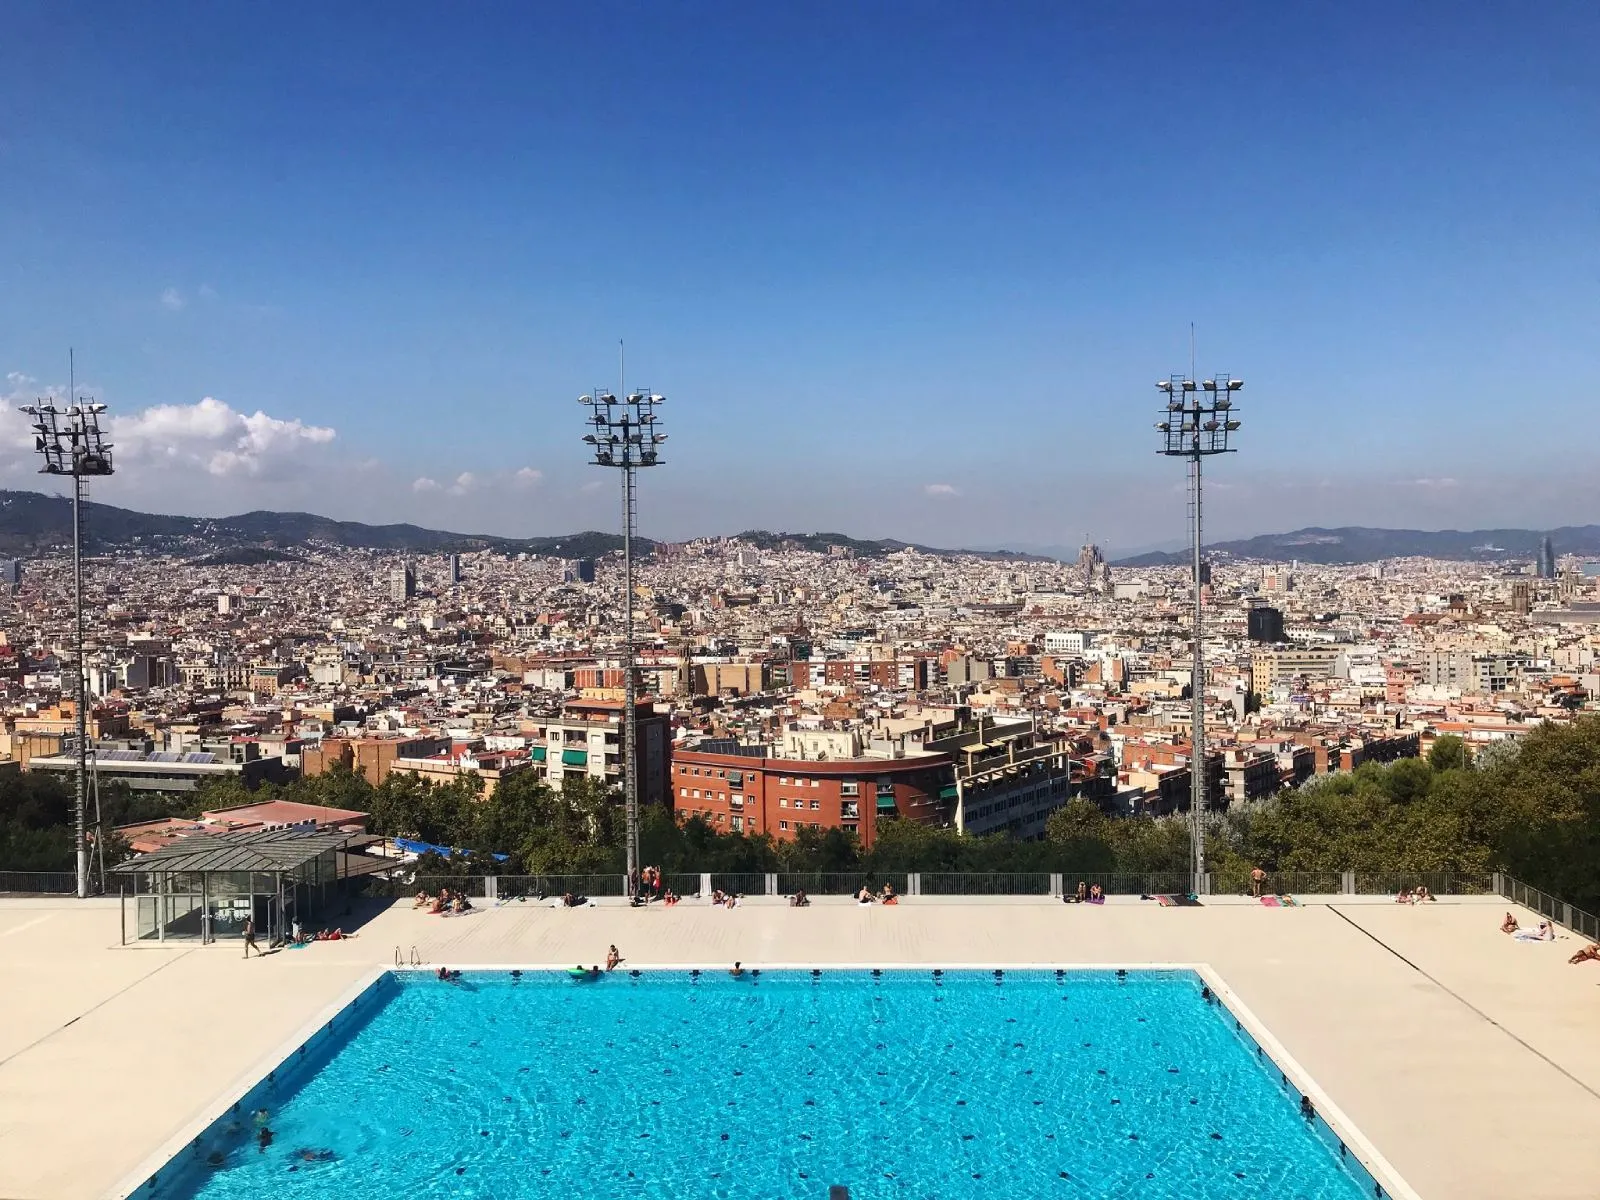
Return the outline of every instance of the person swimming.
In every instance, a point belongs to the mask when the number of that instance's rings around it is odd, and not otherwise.
[[[744,973],[741,962],[735,961],[732,967],[729,971],[729,975],[734,978],[739,978],[743,977]]]

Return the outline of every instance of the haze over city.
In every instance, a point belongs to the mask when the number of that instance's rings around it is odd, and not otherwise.
[[[33,2],[8,9],[12,45],[28,47],[0,79],[6,188],[0,199],[0,389],[7,409],[66,387],[68,345],[78,348],[78,382],[109,405],[121,465],[95,498],[146,510],[218,515],[263,507],[521,536],[616,525],[614,491],[583,462],[578,392],[616,382],[618,339],[628,339],[628,380],[666,393],[667,465],[644,483],[643,532],[676,539],[748,528],[825,529],[959,546],[1075,546],[1088,534],[1116,554],[1183,539],[1181,470],[1153,455],[1154,379],[1187,368],[1193,321],[1199,369],[1246,376],[1240,451],[1213,471],[1209,531],[1220,538],[1319,524],[1542,527],[1588,520],[1600,492],[1586,464],[1550,454],[1554,431],[1583,423],[1594,377],[1597,90],[1588,56],[1600,32],[1595,6],[1565,1],[1526,11],[1434,5],[1053,6],[794,9],[710,4],[687,9],[478,7],[468,20],[413,3],[277,14],[175,3],[106,20]],[[34,486],[23,420],[6,415],[0,466],[9,487]]]

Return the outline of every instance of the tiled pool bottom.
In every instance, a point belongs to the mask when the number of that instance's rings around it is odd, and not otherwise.
[[[1383,1194],[1319,1120],[1301,1115],[1299,1096],[1191,971],[776,971],[732,979],[724,972],[651,971],[577,983],[559,972],[470,972],[453,985],[424,974],[385,975],[328,1034],[294,1055],[136,1194],[168,1198],[305,1197],[820,1197],[842,1184],[854,1200],[872,1197],[1116,1196],[1155,1200],[1240,1198],[1346,1200]]]

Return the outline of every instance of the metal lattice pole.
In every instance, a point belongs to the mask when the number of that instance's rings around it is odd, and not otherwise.
[[[1243,381],[1224,375],[1198,383],[1193,378],[1175,375],[1155,385],[1167,401],[1156,428],[1164,436],[1160,453],[1189,461],[1192,547],[1192,582],[1194,590],[1191,696],[1191,888],[1197,896],[1205,890],[1205,814],[1208,785],[1204,722],[1203,580],[1202,461],[1205,456],[1231,452],[1230,435],[1241,427],[1233,409],[1233,394],[1243,388]]]
[[[628,895],[635,896],[639,885],[640,799],[638,773],[639,760],[634,622],[633,545],[637,519],[637,469],[659,465],[658,448],[668,435],[656,432],[656,407],[664,401],[662,396],[643,388],[621,396],[598,389],[578,400],[591,410],[587,422],[594,430],[583,439],[594,448],[594,464],[618,468],[622,471],[623,537],[623,629],[622,664],[624,678],[623,747],[622,776],[625,813]]]
[[[1193,580],[1194,585],[1192,677],[1191,838],[1192,890],[1195,895],[1200,895],[1205,875],[1204,819],[1206,784],[1206,770],[1204,720],[1204,695],[1205,673],[1203,661],[1202,526],[1202,458],[1196,454],[1190,461],[1192,498]]]
[[[628,887],[630,896],[636,893],[639,882],[639,814],[636,677],[633,616],[634,597],[632,544],[636,519],[636,470],[630,463],[622,469],[623,495],[624,582],[623,591],[624,621],[623,665],[624,679],[623,761]]]
[[[74,372],[69,404],[64,409],[45,402],[22,409],[32,416],[37,449],[45,462],[40,473],[72,477],[74,650],[76,683],[72,690],[76,708],[75,835],[77,894],[81,899],[89,894],[89,861],[86,824],[88,760],[87,717],[87,672],[84,623],[82,541],[86,478],[113,474],[112,446],[104,441],[98,418],[106,407],[99,403],[77,403]]]
[[[73,582],[75,625],[75,670],[76,676],[75,699],[76,710],[75,833],[77,892],[79,899],[89,895],[89,864],[86,829],[87,779],[87,674],[86,669],[82,561],[82,511],[85,483],[81,472],[73,475]]]

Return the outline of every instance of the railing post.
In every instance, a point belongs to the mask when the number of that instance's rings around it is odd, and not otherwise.
[[[765,874],[765,894],[769,896],[774,896],[778,895],[778,874],[770,872]]]
[[[699,877],[700,879],[700,888],[699,893],[702,898],[709,898],[712,892],[712,874],[702,872]]]
[[[907,894],[920,896],[922,894],[921,883],[921,873],[917,872],[908,874],[908,887]]]
[[[1063,875],[1060,873],[1053,873],[1050,875],[1049,894],[1052,898],[1061,896],[1063,889]]]
[[[1496,894],[1503,897],[1507,895],[1503,873],[1497,871],[1493,873],[1492,880],[1493,888]]]
[[[1562,906],[1563,910],[1562,925],[1570,929],[1573,927],[1573,912],[1572,905],[1567,902],[1563,902]]]
[[[493,875],[485,876],[485,899],[492,902],[498,899],[498,877]]]
[[[1346,870],[1341,873],[1340,889],[1342,894],[1348,895],[1352,895],[1356,894],[1356,873],[1352,870]]]

